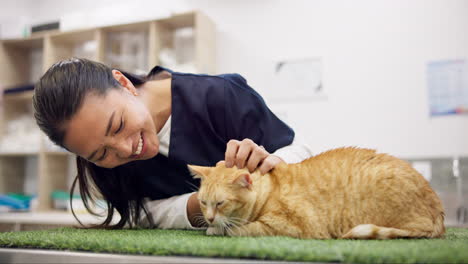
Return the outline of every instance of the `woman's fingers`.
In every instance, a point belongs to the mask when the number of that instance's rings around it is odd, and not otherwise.
[[[225,163],[226,167],[230,168],[234,166],[235,164],[237,152],[240,144],[240,141],[236,140],[230,140],[227,145],[225,156]]]
[[[251,172],[255,171],[257,168],[265,158],[267,158],[269,154],[263,147],[257,146],[256,146],[251,153],[251,154],[247,162],[247,169]]]
[[[270,155],[262,146],[259,146],[249,139],[245,139],[241,141],[235,140],[230,140],[227,145],[225,156],[226,167],[230,168],[234,166],[234,165],[238,168],[242,168],[246,167],[251,172],[257,169],[260,164]],[[269,169],[269,165],[264,167]]]
[[[240,142],[240,143],[238,151],[237,151],[235,164],[239,169],[244,168],[246,163],[255,147],[259,147],[251,140],[249,139],[245,139]]]
[[[269,156],[265,158],[259,168],[259,170],[262,175],[267,173],[272,170],[275,166],[281,162],[282,162],[282,159],[274,155],[269,155]]]

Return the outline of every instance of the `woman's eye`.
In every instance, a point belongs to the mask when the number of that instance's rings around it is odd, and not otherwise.
[[[107,149],[104,149],[104,151],[102,155],[97,161],[100,161],[104,160],[105,156],[106,158]]]
[[[123,124],[123,119],[121,119],[121,122],[119,127],[115,133],[116,135],[118,133],[122,130],[124,123]]]

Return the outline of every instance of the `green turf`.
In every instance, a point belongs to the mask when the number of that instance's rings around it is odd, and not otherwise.
[[[102,252],[155,255],[176,255],[214,257],[264,259],[275,260],[359,263],[468,263],[468,228],[449,228],[444,239],[404,239],[381,241],[371,240],[367,241],[351,240],[303,240],[284,237],[239,238],[206,236],[203,231],[163,230],[88,230],[68,228],[53,229],[55,230],[0,233],[0,247],[33,248]]]

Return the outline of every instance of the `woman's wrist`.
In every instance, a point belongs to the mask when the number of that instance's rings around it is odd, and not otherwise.
[[[198,200],[198,192],[194,192],[189,198],[187,204],[187,216],[190,223],[193,227],[202,227],[206,226],[204,221],[199,221],[200,217],[203,217]]]

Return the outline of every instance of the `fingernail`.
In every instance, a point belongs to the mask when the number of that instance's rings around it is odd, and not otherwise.
[[[225,166],[230,168],[231,166],[232,168],[232,162],[227,161],[226,163],[225,161]]]

